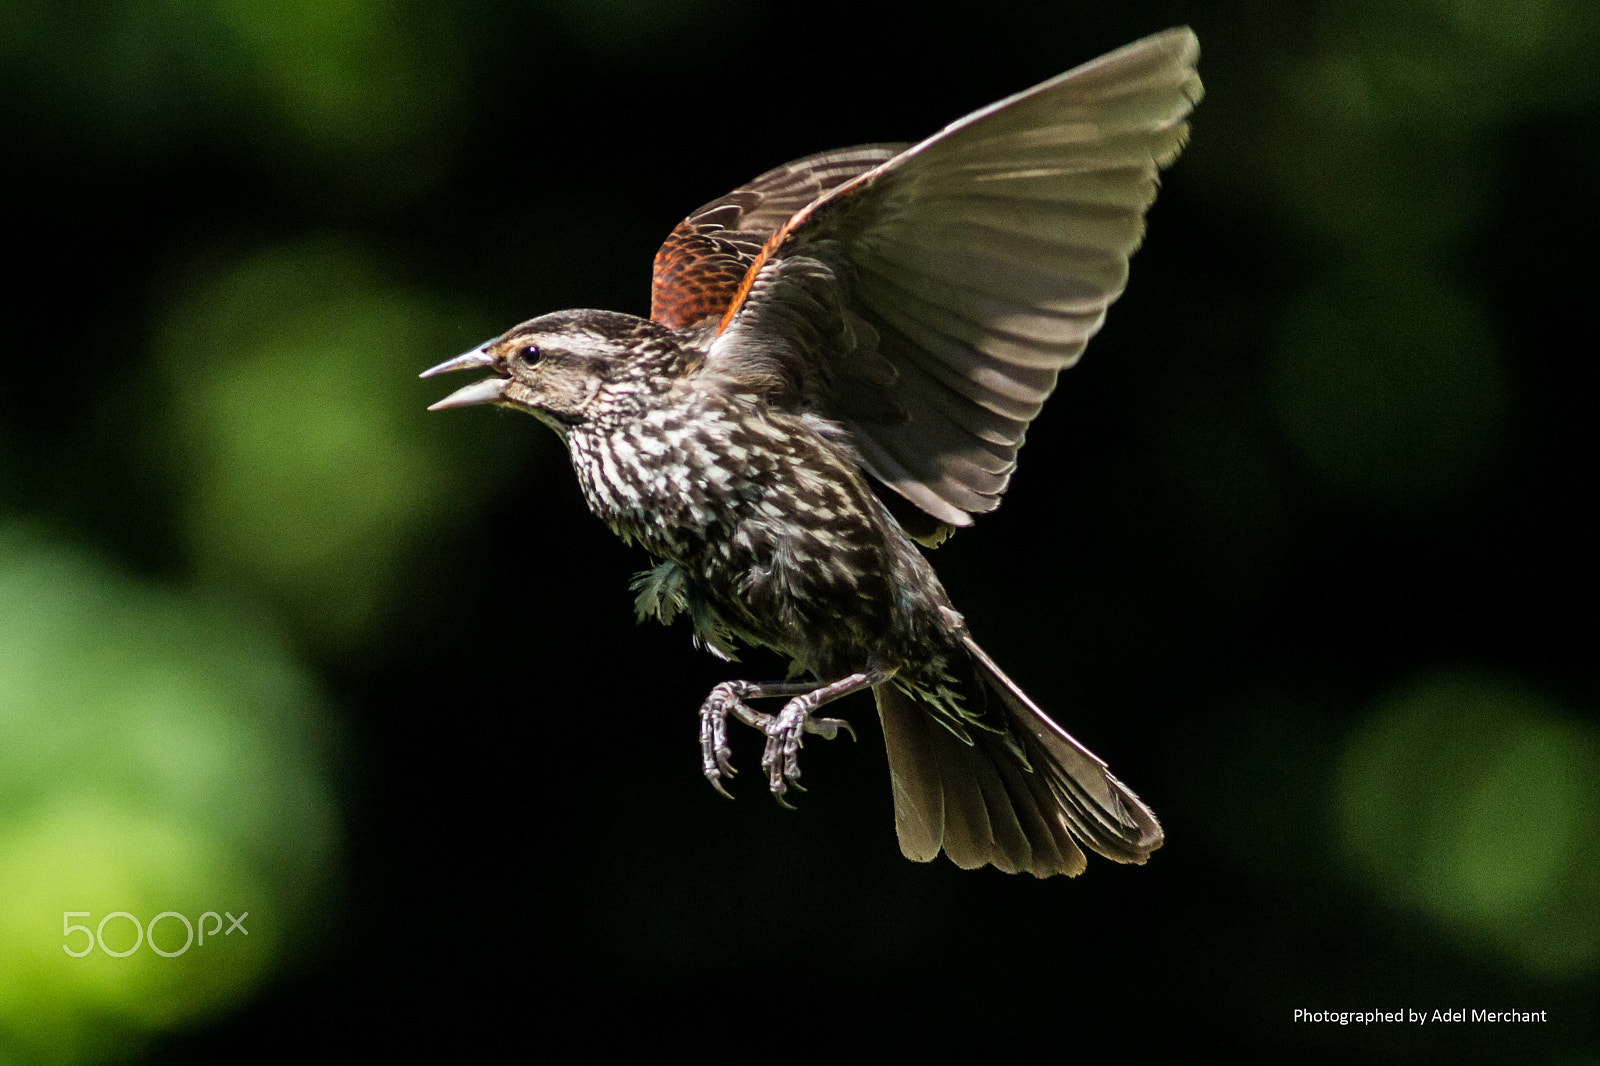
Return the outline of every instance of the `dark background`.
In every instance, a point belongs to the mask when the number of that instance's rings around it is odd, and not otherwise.
[[[0,399],[0,519],[29,538],[0,565],[66,553],[129,597],[222,598],[272,632],[271,652],[315,690],[323,746],[308,770],[338,817],[297,909],[263,913],[261,937],[292,944],[233,993],[178,1016],[49,996],[84,1040],[46,1040],[0,1008],[0,1058],[194,1060],[305,1053],[540,1054],[577,1042],[656,1055],[1231,1053],[1265,1061],[1592,1061],[1600,1051],[1600,753],[1594,661],[1590,418],[1598,28],[1585,3],[1197,5],[645,3],[191,5],[183,15],[130,4],[19,5],[0,19],[10,261]],[[878,728],[864,697],[839,706],[862,740],[809,744],[798,813],[767,799],[752,735],[737,733],[735,803],[700,779],[694,710],[716,680],[776,672],[758,655],[730,669],[691,650],[686,627],[635,626],[626,580],[647,563],[586,513],[558,442],[533,420],[490,411],[423,413],[444,390],[414,373],[539,312],[586,305],[645,314],[654,247],[685,212],[775,164],[830,146],[921,138],[957,116],[1145,34],[1186,22],[1200,35],[1206,92],[1186,155],[1168,172],[1126,295],[1033,429],[1005,506],[937,551],[933,562],[984,646],[1159,813],[1169,841],[1144,869],[1095,860],[1080,879],[1041,881],[900,858]],[[1544,1025],[1297,1025],[1293,1010],[1544,1009]],[[45,789],[0,805],[0,830],[44,801]],[[238,861],[268,881],[287,877],[260,846]],[[80,639],[56,647],[64,674],[89,653]],[[48,720],[93,713],[66,699]]]

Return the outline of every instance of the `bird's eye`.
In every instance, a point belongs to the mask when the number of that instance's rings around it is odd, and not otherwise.
[[[541,357],[541,349],[536,345],[528,345],[521,349],[520,355],[527,364],[531,365],[537,363]]]

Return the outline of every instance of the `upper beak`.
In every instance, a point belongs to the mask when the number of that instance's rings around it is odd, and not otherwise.
[[[509,379],[501,377],[491,377],[477,381],[458,390],[428,407],[429,411],[472,405],[491,404],[498,401]],[[494,342],[491,341],[463,354],[430,368],[419,375],[422,379],[457,370],[496,367],[495,359],[485,351]]]

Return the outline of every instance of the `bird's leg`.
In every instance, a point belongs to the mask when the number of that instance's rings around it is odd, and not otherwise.
[[[722,778],[735,776],[735,772],[730,762],[731,752],[726,740],[726,721],[730,712],[746,724],[766,732],[775,716],[756,711],[744,701],[754,699],[801,696],[821,689],[824,683],[818,681],[792,681],[759,683],[744,681],[726,681],[715,686],[700,709],[700,739],[702,750],[703,772],[714,788],[725,796],[732,798],[722,784]]]
[[[774,797],[785,806],[792,806],[783,798],[790,783],[799,788],[798,752],[807,731],[833,740],[841,727],[854,736],[853,730],[845,720],[816,717],[813,712],[831,701],[888,680],[895,671],[873,667],[818,687],[792,697],[777,716],[768,716],[763,728],[768,738],[762,761]]]

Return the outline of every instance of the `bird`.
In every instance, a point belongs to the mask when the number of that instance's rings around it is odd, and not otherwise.
[[[697,210],[674,228],[654,258],[650,318],[599,310],[564,310],[536,317],[422,374],[488,371],[429,410],[489,404],[533,414],[564,442],[588,509],[653,560],[633,582],[639,618],[689,619],[696,645],[730,662],[741,645],[769,648],[790,660],[784,680],[720,682],[699,708],[701,772],[720,793],[735,774],[728,738],[730,717],[765,735],[761,765],[770,793],[787,806],[806,736],[855,735],[847,721],[818,714],[836,699],[871,689],[886,743],[898,844],[906,858],[1044,876],[1080,874],[1087,849],[1116,862],[1143,864],[1165,839],[1152,810],[1012,681],[974,639],[923,553],[1001,503],[1027,428],[1122,292],[1162,170],[1180,154],[1201,89],[1195,33],[1179,27],[1140,40],[963,117],[916,144],[877,143],[818,153],[781,166]]]

